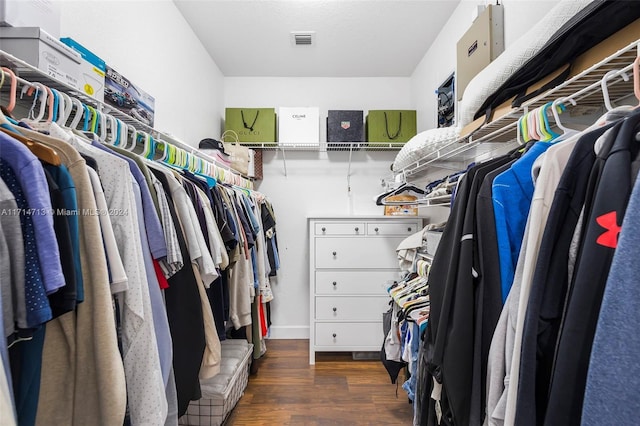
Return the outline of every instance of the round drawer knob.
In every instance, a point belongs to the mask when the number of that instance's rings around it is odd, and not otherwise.
[[[326,232],[326,228],[324,226],[322,229],[322,232]]]
[[[334,338],[338,337],[337,336],[336,332],[335,334],[334,332],[332,336],[334,337],[332,338]]]
[[[335,307],[333,307],[333,312],[337,312],[337,308]]]
[[[358,232],[359,230],[359,229],[357,226],[355,229],[355,232]]]
[[[412,229],[410,226],[408,229],[408,232],[411,232],[412,230]]]
[[[337,282],[335,281],[332,283],[335,288],[337,286]]]
[[[337,252],[333,251],[335,252],[332,253],[334,257],[337,255]]]
[[[379,228],[376,227],[374,230],[376,231],[374,232],[379,232]]]

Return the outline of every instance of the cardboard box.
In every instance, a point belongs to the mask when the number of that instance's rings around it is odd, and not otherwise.
[[[155,99],[137,86],[128,79],[109,66],[106,66],[104,97],[104,102],[147,125],[152,127],[154,123],[155,103]]]
[[[278,143],[282,145],[301,144],[308,144],[319,145],[320,138],[319,133],[320,128],[319,107],[280,107],[279,112]]]
[[[366,121],[367,139],[369,146],[375,146],[375,142],[392,143],[407,142],[417,134],[417,125],[416,110],[369,110]]]
[[[44,31],[40,28],[33,27],[16,28],[12,27],[0,27],[0,49],[34,66],[53,78],[74,88],[78,88],[81,59],[81,55]]]
[[[344,142],[365,142],[364,125],[364,114],[362,110],[329,110],[327,120],[327,142],[331,143]]]
[[[504,51],[504,18],[503,7],[499,5],[488,5],[486,9],[479,15],[467,31],[457,43],[456,80],[456,95],[458,101],[462,99],[464,91],[469,83],[475,76]]]
[[[79,88],[86,94],[102,102],[104,101],[104,93],[106,66],[105,61],[100,58],[89,50],[71,38],[62,38],[59,40],[79,53],[82,57],[79,75]]]
[[[56,39],[60,36],[60,8],[56,0],[0,0],[0,26],[17,27],[39,27]]]
[[[275,144],[277,140],[276,135],[276,114],[274,108],[225,108],[225,131],[234,131],[238,136],[239,143],[258,143]]]

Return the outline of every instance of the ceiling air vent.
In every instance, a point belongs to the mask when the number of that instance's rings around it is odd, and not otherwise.
[[[291,32],[292,42],[294,46],[310,46],[314,44],[315,32],[306,31],[304,32]]]

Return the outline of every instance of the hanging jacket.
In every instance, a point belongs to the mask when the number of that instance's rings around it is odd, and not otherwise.
[[[562,312],[563,295],[567,285],[567,259],[570,242],[584,202],[587,183],[595,160],[593,148],[595,142],[609,127],[605,127],[583,135],[577,143],[568,161],[557,187],[544,230],[529,296],[521,339],[514,356],[514,363],[519,363],[517,375],[511,377],[509,381],[517,383],[508,403],[517,405],[515,412],[517,422],[523,425],[534,425],[541,421],[536,419],[536,388],[540,389],[539,393],[543,395],[548,387],[548,379],[541,378],[548,374],[546,365],[551,365],[544,359],[552,359],[556,332]],[[545,356],[536,361],[537,350]]]
[[[509,157],[500,157],[470,169],[460,183],[455,204],[437,250],[430,273],[431,311],[425,342],[427,354],[429,375],[437,381],[437,388],[441,387],[441,400],[436,403],[432,400],[422,407],[429,407],[428,424],[437,424],[435,403],[441,405],[443,424],[469,425],[473,359],[474,311],[475,298],[472,267],[475,241],[475,203],[478,191],[486,174],[510,160]]]
[[[484,420],[486,401],[486,390],[487,364],[492,338],[502,310],[502,302],[500,280],[500,267],[497,255],[498,247],[492,196],[492,186],[494,178],[511,166],[513,160],[486,175],[480,188],[476,201],[477,245],[473,268],[477,273],[475,296],[475,315],[476,321],[474,333],[474,353],[470,424],[481,424]]]
[[[603,296],[592,349],[584,398],[581,424],[585,426],[595,426],[607,424],[614,424],[618,426],[636,426],[640,410],[640,364],[637,360],[640,349],[640,335],[637,328],[640,323],[640,286],[638,286],[637,274],[640,269],[640,246],[638,242],[640,234],[640,182],[637,178],[628,204],[620,235]]]
[[[549,395],[549,404],[545,421],[546,425],[579,425],[589,360],[601,301],[614,252],[618,242],[618,236],[635,177],[632,173],[632,161],[636,160],[639,151],[636,136],[640,123],[640,113],[636,113],[624,120],[619,132],[604,165],[583,238],[565,312],[565,317],[557,347],[556,358]]]

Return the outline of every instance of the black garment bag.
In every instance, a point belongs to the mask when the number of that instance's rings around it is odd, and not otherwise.
[[[560,84],[570,75],[571,65],[577,57],[631,23],[640,18],[640,5],[637,1],[619,0],[596,0],[589,4],[561,27],[549,40],[538,53],[524,64],[513,74],[491,95],[485,101],[475,114],[474,120],[485,115],[488,122],[495,108],[515,96],[512,106],[517,107],[526,101]],[[560,75],[534,92],[526,94],[528,88],[538,82],[563,66],[566,66]]]

